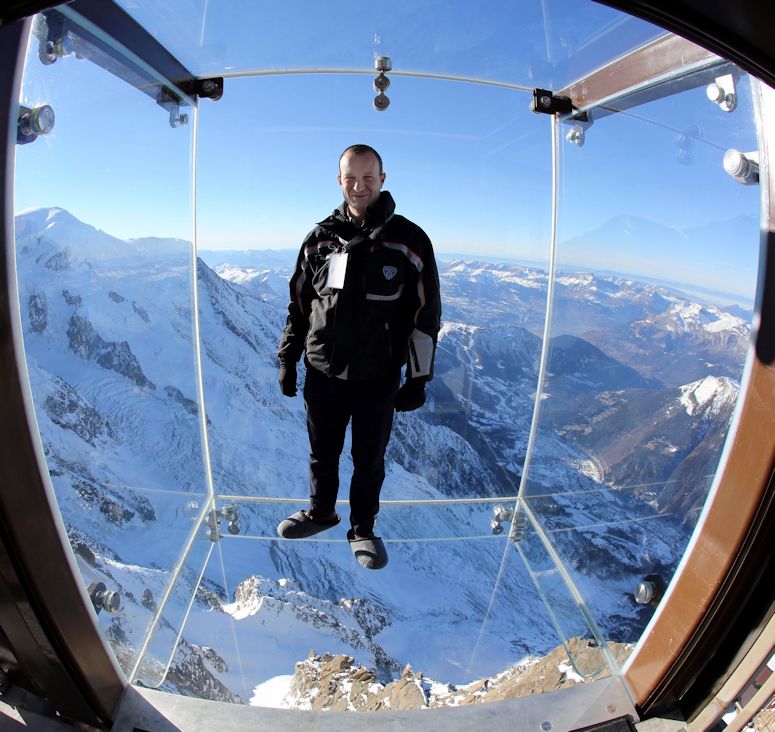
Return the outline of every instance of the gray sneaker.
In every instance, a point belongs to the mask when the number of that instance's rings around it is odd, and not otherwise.
[[[375,536],[367,537],[356,536],[351,528],[347,535],[351,550],[360,564],[365,568],[374,570],[384,568],[388,562],[388,555],[384,544],[381,538]]]
[[[287,539],[299,539],[309,537],[324,531],[336,525],[340,522],[340,518],[338,514],[334,513],[329,517],[322,519],[313,518],[310,512],[306,510],[300,510],[282,521],[277,527],[277,532],[280,537]]]

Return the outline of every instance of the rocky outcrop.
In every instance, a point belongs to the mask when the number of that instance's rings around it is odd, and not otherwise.
[[[102,415],[80,396],[76,390],[60,378],[52,374],[50,378],[53,389],[46,398],[43,405],[46,412],[53,423],[61,427],[72,431],[93,447],[99,438],[116,438],[109,424]]]
[[[139,386],[155,390],[155,385],[145,376],[139,362],[126,341],[114,342],[107,341],[102,338],[89,320],[75,313],[70,319],[67,332],[70,350],[85,359],[95,360],[102,367],[116,372],[130,379]]]
[[[559,646],[541,659],[531,659],[496,676],[478,680],[466,685],[444,684],[430,680],[407,665],[399,678],[386,684],[379,683],[374,672],[358,665],[352,657],[344,655],[316,655],[313,650],[305,661],[297,663],[285,704],[292,708],[309,710],[350,711],[407,710],[493,702],[545,693],[588,682],[610,675],[602,651],[596,642],[588,639],[572,638],[566,646]],[[611,643],[609,649],[617,661],[621,664],[634,645]]]
[[[196,646],[181,638],[171,665],[165,679],[165,684],[173,687],[177,692],[187,696],[226,702],[243,704],[244,700],[230,691],[227,687],[214,676],[213,672],[222,673],[227,670],[225,661],[211,648]]]
[[[150,324],[151,320],[150,316],[145,309],[134,301],[132,301],[132,306],[134,311],[146,324]]]
[[[180,390],[172,386],[166,386],[164,389],[165,394],[172,399],[183,406],[184,409],[189,413],[193,415],[198,415],[198,406],[196,402],[184,396]]]
[[[30,327],[33,332],[40,333],[44,331],[48,322],[48,312],[45,294],[36,292],[29,296],[28,307]]]

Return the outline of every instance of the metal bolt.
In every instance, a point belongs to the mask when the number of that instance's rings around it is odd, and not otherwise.
[[[389,105],[390,101],[388,97],[381,91],[374,99],[373,105],[377,111],[385,111]]]
[[[747,153],[743,153],[735,149],[728,149],[724,154],[722,163],[724,170],[738,182],[744,184],[754,184],[759,182],[759,165],[757,160],[758,156],[756,152]]]
[[[390,79],[383,74],[385,73],[380,73],[374,80],[373,85],[374,91],[379,92],[385,92],[389,88],[390,84]]]
[[[391,60],[389,56],[377,56],[375,59],[375,68],[377,71],[384,72],[390,71],[392,69],[392,65]]]
[[[566,140],[570,143],[574,144],[580,147],[584,146],[585,138],[585,133],[584,129],[579,125],[577,125],[568,130],[566,134]]]
[[[650,603],[654,595],[655,588],[654,583],[647,581],[642,581],[636,588],[634,595],[636,603],[645,605]]]
[[[708,98],[711,102],[717,103],[721,103],[724,99],[726,95],[724,91],[718,84],[714,82],[708,85],[706,89],[706,93]]]
[[[545,108],[549,108],[551,104],[551,97],[547,96],[541,96],[539,102],[541,106]]]
[[[95,610],[98,614],[103,609],[111,613],[115,613],[120,608],[120,596],[116,591],[108,590],[103,582],[93,582],[86,588]]]
[[[541,725],[541,729],[545,732],[547,732],[552,729],[552,724],[548,721],[543,721]]]
[[[64,57],[73,53],[74,49],[73,41],[69,35],[67,35],[57,40],[53,45],[52,52],[58,57]]]

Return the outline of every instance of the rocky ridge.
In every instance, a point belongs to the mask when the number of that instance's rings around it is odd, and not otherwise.
[[[608,676],[608,668],[600,665],[602,656],[595,641],[574,637],[568,643],[568,649],[560,645],[542,658],[532,658],[495,676],[480,679],[464,685],[447,684],[432,680],[407,664],[398,678],[386,684],[379,683],[374,672],[359,665],[352,656],[310,653],[307,659],[296,664],[289,691],[282,704],[293,709],[328,711],[377,711],[434,708],[501,701],[554,691]],[[612,643],[608,647],[620,663],[632,649],[632,644]],[[577,668],[589,669],[594,667],[596,671],[583,676],[578,673]]]

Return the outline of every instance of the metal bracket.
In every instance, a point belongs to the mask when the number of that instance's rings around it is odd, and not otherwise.
[[[524,511],[518,511],[514,517],[511,525],[511,529],[509,539],[515,543],[520,543],[524,539],[527,526],[527,517]]]
[[[222,519],[228,522],[227,529],[231,535],[236,535],[240,533],[239,515],[236,504],[227,504],[221,509],[214,509],[209,512],[206,519],[207,533],[207,538],[212,542],[217,542],[222,536],[220,532],[220,523]]]
[[[725,112],[733,112],[737,105],[737,98],[735,84],[735,78],[731,73],[715,78],[715,81],[707,86],[706,91],[709,100],[715,103]]]
[[[565,115],[573,113],[573,106],[570,97],[560,96],[555,95],[552,91],[537,88],[533,90],[533,96],[530,107],[534,113],[555,114]]]
[[[390,103],[390,99],[386,96],[385,91],[390,87],[390,80],[385,74],[392,69],[392,64],[389,56],[378,56],[375,60],[375,69],[379,72],[373,82],[373,87],[377,94],[373,101],[374,106],[377,111],[385,111]]]
[[[758,151],[747,152],[743,153],[733,148],[728,150],[724,153],[723,160],[723,166],[725,171],[737,182],[744,185],[754,185],[759,183],[759,155]]]
[[[34,108],[30,108],[20,105],[19,108],[17,126],[17,144],[27,144],[34,141],[40,135],[44,135],[48,134],[53,130],[55,122],[55,117],[54,110],[48,105],[43,105]]]
[[[169,112],[169,123],[172,128],[176,128],[184,126],[188,123],[188,114],[180,110],[184,106],[178,96],[165,87],[161,87],[157,99],[157,104]]]
[[[87,590],[97,615],[103,609],[110,613],[114,613],[118,611],[120,607],[120,596],[118,592],[112,590],[108,590],[104,583],[95,581],[89,584]]]
[[[215,101],[220,99],[223,95],[224,85],[224,81],[223,77],[213,77],[201,79],[196,78],[189,82],[180,84],[181,90],[187,94],[201,98],[207,98]]]

